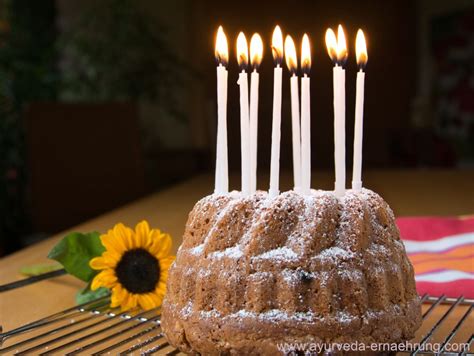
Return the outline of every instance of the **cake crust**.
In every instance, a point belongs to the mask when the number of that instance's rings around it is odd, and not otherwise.
[[[331,192],[313,191],[308,197],[289,191],[271,199],[263,191],[242,199],[236,191],[226,195],[211,195],[199,201],[189,215],[182,244],[169,274],[167,294],[162,307],[161,325],[169,342],[184,352],[210,355],[227,354],[272,355],[284,353],[281,347],[291,343],[393,343],[411,339],[421,323],[421,304],[415,288],[413,268],[406,255],[391,209],[379,195],[367,189],[359,191],[349,191],[339,200]]]

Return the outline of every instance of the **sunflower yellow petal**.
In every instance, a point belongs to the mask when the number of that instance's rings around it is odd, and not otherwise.
[[[112,290],[111,303],[111,307],[114,308],[120,306],[123,302],[126,296],[127,292],[121,285],[117,284]]]
[[[117,282],[117,278],[115,275],[114,271],[110,269],[106,269],[108,270],[104,270],[94,277],[91,287],[92,290],[95,290],[100,287],[112,288]]]
[[[110,285],[114,283],[115,282],[112,278],[108,278],[108,277],[103,275],[100,273],[97,275],[96,275],[92,281],[91,285],[91,289],[94,290],[98,289],[100,287],[107,287],[107,285]]]
[[[158,303],[160,299],[158,295],[154,292],[149,292],[151,293],[147,293],[146,292],[147,298],[151,299],[152,303],[153,303],[154,307],[158,307],[159,306]]]
[[[164,296],[165,295],[162,295],[154,293],[149,293],[150,297],[153,299],[155,307],[160,307],[162,303]]]
[[[125,311],[131,309],[130,302],[130,297],[131,297],[130,293],[127,292],[121,302],[120,307],[122,311]]]
[[[127,295],[123,302],[121,306],[121,309],[124,311],[133,309],[137,307],[138,301],[138,296],[135,294],[127,293]]]
[[[119,223],[114,226],[113,231],[115,238],[119,240],[124,244],[124,248],[127,250],[129,249],[133,249],[134,247],[132,236],[133,232],[132,230],[121,223]]]
[[[114,253],[120,256],[121,256],[126,249],[125,243],[120,239],[115,237],[113,230],[109,230],[109,232],[100,236],[101,241],[102,245],[106,248],[106,250]]]
[[[101,236],[101,241],[102,243],[108,251],[113,251],[116,253],[121,255],[125,250],[126,252],[126,245],[122,238],[120,238],[115,234],[114,229],[111,229],[105,234]]]
[[[136,225],[135,230],[135,234],[137,241],[139,245],[138,247],[146,248],[150,245],[150,240],[149,236],[151,232],[147,221],[142,221]]]
[[[152,293],[150,295],[154,302],[155,307],[161,307],[164,297],[164,296],[158,294]]]
[[[98,274],[102,277],[100,278],[112,278],[110,277],[116,278],[115,271],[114,269],[110,268],[108,269],[103,270]]]
[[[93,291],[101,287],[102,287],[102,282],[96,275],[93,280],[91,284],[91,290],[93,290]]]
[[[100,273],[100,279],[102,280],[102,284],[107,288],[112,288],[116,284],[118,280],[113,270],[105,270]]]
[[[164,283],[166,287],[166,283],[168,280],[168,276],[166,275],[164,276],[160,276],[160,279],[159,283]],[[166,288],[165,289],[166,291]]]
[[[155,307],[160,307],[162,303],[164,297],[165,296],[158,293],[149,293],[150,297],[153,299]]]
[[[169,270],[165,270],[163,271],[162,271],[160,275],[160,279],[159,280],[164,283],[166,283],[168,279],[169,274],[168,271]]]
[[[164,296],[166,293],[166,284],[165,282],[160,280],[160,281],[155,289],[155,293],[158,295],[160,295]]]
[[[138,303],[143,310],[149,310],[154,308],[158,306],[155,305],[154,299],[149,295],[151,294],[147,293],[146,294],[142,294],[138,296]]]
[[[103,258],[113,267],[115,267],[120,260],[122,256],[113,251],[105,251],[102,255]]]
[[[168,256],[159,259],[160,267],[161,271],[168,271],[169,268],[174,261],[175,260],[175,256]]]
[[[102,256],[98,257],[96,257],[90,260],[89,265],[92,269],[99,270],[106,269],[114,267],[114,265],[111,261],[107,259]]]
[[[134,249],[139,248],[139,242],[135,236],[135,232],[134,234],[133,230],[127,238],[127,246],[128,250],[130,250]]]
[[[121,310],[123,311],[127,311],[127,310],[131,309],[130,304],[130,294],[127,292],[121,301],[119,305]]]
[[[150,253],[152,253],[155,257],[160,258],[166,257],[170,253],[172,246],[172,240],[169,234],[160,233],[158,234],[154,229],[151,236],[152,240],[152,244],[149,248]]]
[[[138,294],[131,294],[131,302],[132,308],[136,308],[138,305]]]

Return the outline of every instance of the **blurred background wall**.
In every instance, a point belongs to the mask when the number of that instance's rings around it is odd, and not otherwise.
[[[264,41],[264,58],[261,68],[258,165],[262,173],[269,171],[273,67],[270,48],[271,34],[276,24],[298,41],[305,31],[311,38],[313,62],[311,73],[312,155],[314,171],[333,169],[332,64],[327,55],[324,42],[325,29],[342,23],[346,30],[350,53],[347,65],[347,165],[351,168],[356,67],[354,55],[355,34],[359,27],[365,30],[368,41],[369,61],[367,66],[364,129],[364,169],[420,169],[431,168],[466,169],[474,166],[474,2],[470,0],[417,0],[379,1],[371,0],[326,2],[277,0],[256,2],[108,0],[100,1],[44,0],[40,2],[25,0],[0,0],[0,256],[130,201],[201,172],[211,172],[214,165],[216,120],[214,43],[216,27],[223,25],[230,43],[228,123],[230,169],[237,172],[240,168],[239,107],[235,42],[238,31],[244,31],[249,39],[253,32],[260,32]],[[291,170],[291,135],[288,72],[284,74],[281,163],[283,170]]]

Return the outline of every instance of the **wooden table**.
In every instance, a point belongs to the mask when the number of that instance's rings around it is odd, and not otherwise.
[[[364,185],[382,195],[388,201],[397,216],[410,215],[458,215],[474,213],[474,171],[370,171],[364,173]],[[150,224],[172,234],[174,241],[174,251],[179,246],[187,217],[195,202],[212,191],[213,179],[212,175],[202,175],[166,190],[149,196],[79,225],[68,231],[106,231],[119,221],[131,226],[144,219],[148,220]],[[5,331],[73,305],[75,292],[82,287],[83,283],[68,276],[64,276],[0,294],[0,323]],[[66,231],[0,260],[0,285],[21,278],[18,271],[22,266],[47,262],[46,255],[51,248],[67,231]],[[334,179],[331,173],[313,174],[313,187],[324,189],[331,189]],[[291,186],[291,175],[283,174],[281,179],[283,191]],[[259,186],[267,187],[268,177],[259,177]],[[231,187],[238,187],[239,177],[231,177]]]

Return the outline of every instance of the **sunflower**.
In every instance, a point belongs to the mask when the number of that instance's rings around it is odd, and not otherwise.
[[[89,264],[94,270],[102,270],[94,277],[90,289],[95,290],[100,287],[111,289],[111,307],[120,307],[125,311],[139,306],[145,310],[151,309],[160,306],[166,291],[166,282],[169,268],[176,257],[169,255],[172,244],[171,236],[156,229],[151,229],[146,221],[141,221],[133,230],[120,223],[99,238],[105,249],[101,256],[93,258]]]

